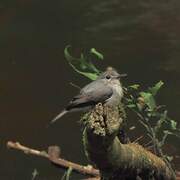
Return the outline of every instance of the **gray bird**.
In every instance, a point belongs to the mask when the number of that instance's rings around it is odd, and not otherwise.
[[[91,109],[98,103],[106,104],[106,105],[110,106],[114,106],[118,105],[121,100],[123,96],[123,91],[122,86],[120,82],[120,78],[126,76],[126,74],[120,74],[115,70],[111,67],[108,67],[106,71],[101,74],[100,75],[96,80],[90,83],[83,88],[81,90],[79,94],[72,99],[63,111],[54,118],[51,122],[52,123],[53,123],[64,115],[69,112],[78,111],[87,111]]]

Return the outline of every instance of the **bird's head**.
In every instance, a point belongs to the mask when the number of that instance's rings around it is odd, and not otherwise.
[[[121,77],[125,77],[128,75],[126,74],[119,74],[114,68],[110,67],[108,67],[105,72],[102,73],[98,78],[98,79],[102,79],[108,82],[117,81],[119,81]]]

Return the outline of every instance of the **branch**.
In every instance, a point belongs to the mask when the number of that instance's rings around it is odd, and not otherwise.
[[[61,158],[59,158],[60,152],[60,148],[57,146],[50,146],[48,149],[48,153],[45,151],[41,151],[24,146],[17,142],[8,141],[7,143],[7,147],[10,148],[22,151],[26,154],[29,154],[45,158],[49,160],[51,162],[63,168],[70,168],[70,167],[77,172],[81,174],[95,176],[97,179],[99,175],[100,177],[99,170],[96,169],[89,165],[87,166],[83,166],[66,160]]]
[[[87,116],[84,132],[84,145],[88,158],[93,162],[94,162],[100,171],[102,178],[110,180],[125,179],[136,179],[136,178],[149,180],[150,179],[175,180],[174,175],[165,162],[160,158],[154,154],[147,150],[141,146],[135,143],[122,144],[117,136],[122,123],[122,117],[119,113],[118,108],[110,108],[102,104],[98,104]]]

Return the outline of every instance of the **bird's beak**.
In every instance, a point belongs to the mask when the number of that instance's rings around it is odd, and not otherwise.
[[[127,77],[127,74],[123,73],[125,74],[120,74],[120,77]]]
[[[118,79],[119,79],[123,77],[126,77],[128,75],[126,74],[120,74],[115,77]]]

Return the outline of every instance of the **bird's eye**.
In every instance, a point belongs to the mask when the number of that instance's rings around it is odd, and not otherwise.
[[[108,75],[107,74],[106,79],[110,79],[111,77],[112,76]]]

